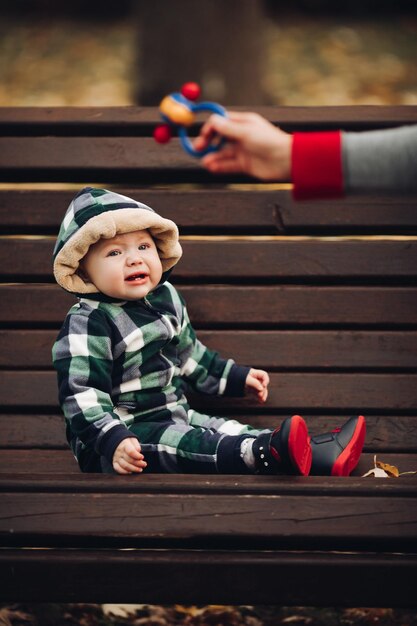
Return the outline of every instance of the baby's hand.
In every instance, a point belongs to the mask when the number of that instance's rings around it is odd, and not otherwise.
[[[245,388],[250,392],[255,394],[260,402],[265,402],[268,396],[268,391],[269,377],[266,371],[251,368],[247,376],[245,384]]]
[[[114,470],[119,474],[141,473],[147,464],[141,452],[141,447],[139,441],[134,437],[130,437],[121,441],[117,447],[114,453],[112,462]]]

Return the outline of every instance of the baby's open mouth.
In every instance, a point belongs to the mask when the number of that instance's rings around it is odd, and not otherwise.
[[[132,282],[135,281],[145,280],[146,279],[148,275],[145,273],[135,273],[137,274],[132,274],[132,275],[126,278],[126,281]]]

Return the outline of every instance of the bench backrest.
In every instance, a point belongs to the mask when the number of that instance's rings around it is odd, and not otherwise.
[[[156,110],[131,107],[122,109],[0,109],[0,291],[2,305],[0,311],[0,472],[79,472],[66,446],[62,417],[57,402],[56,378],[51,366],[51,346],[73,298],[54,284],[51,269],[52,248],[64,211],[75,192],[84,185],[105,186],[144,202],[178,223],[185,255],[171,277],[187,299],[190,315],[203,342],[240,363],[268,369],[272,380],[269,402],[261,407],[252,400],[195,399],[195,406],[220,414],[237,415],[257,426],[273,426],[282,417],[294,412],[305,415],[313,433],[335,426],[335,418],[362,412],[368,419],[367,451],[359,471],[371,467],[373,454],[401,464],[400,470],[416,469],[417,383],[417,197],[401,195],[394,197],[371,195],[332,201],[294,203],[288,184],[262,185],[239,176],[213,178],[181,150],[177,140],[162,148],[150,137],[159,117]],[[338,128],[362,130],[417,122],[417,107],[378,107],[278,108],[260,108],[261,113],[288,131]]]

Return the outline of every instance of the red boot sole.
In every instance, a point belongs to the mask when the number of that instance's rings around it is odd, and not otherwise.
[[[310,471],[312,462],[312,453],[308,431],[306,424],[303,418],[298,415],[294,415],[291,419],[290,431],[288,438],[288,451],[292,465],[297,474],[304,476],[308,475]]]
[[[357,465],[362,452],[366,434],[366,429],[365,418],[361,415],[358,419],[353,435],[349,443],[340,455],[336,460],[332,468],[331,475],[334,476],[349,476]]]

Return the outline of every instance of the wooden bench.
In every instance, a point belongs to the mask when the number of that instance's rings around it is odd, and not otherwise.
[[[176,140],[162,148],[150,137],[158,118],[156,109],[129,108],[118,109],[0,109],[0,291],[2,305],[0,311],[0,490],[0,596],[5,601],[273,604],[328,606],[417,606],[417,477],[412,475],[389,479],[361,478],[373,465],[374,455],[404,472],[417,470],[417,197],[368,195],[337,201],[293,203],[289,185],[260,185],[242,177],[213,178],[181,151]],[[81,474],[66,444],[51,361],[51,346],[73,298],[55,285],[51,273],[51,253],[58,226],[71,197],[86,183],[113,188],[147,203],[179,224],[185,256],[171,277],[185,296],[195,326],[204,343],[239,362],[268,369],[272,378],[269,402],[261,407],[251,400],[195,399],[195,406],[220,414],[239,416],[255,425],[274,426],[291,413],[304,414],[312,433],[323,432],[359,412],[365,414],[368,427],[365,450],[357,470],[350,478],[168,475],[118,476]],[[417,107],[344,107],[340,108],[264,108],[259,112],[289,131],[334,128],[362,130],[417,122]]]

